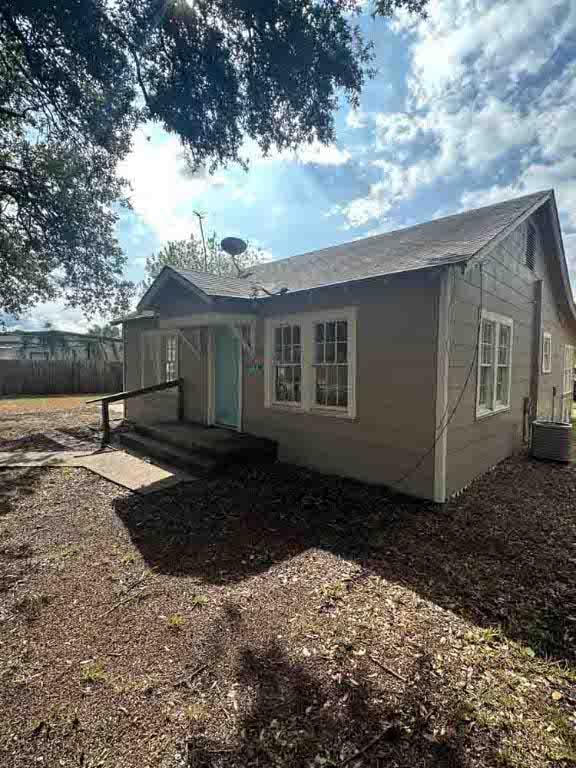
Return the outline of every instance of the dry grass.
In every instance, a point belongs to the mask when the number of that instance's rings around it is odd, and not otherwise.
[[[18,414],[40,412],[44,413],[56,411],[68,411],[82,406],[89,400],[103,396],[102,394],[80,394],[76,395],[25,395],[13,397],[0,397],[0,414],[5,413],[11,413]]]
[[[352,766],[549,768],[576,765],[576,631],[575,468],[534,463],[522,457],[509,460],[443,509],[389,494],[385,491],[280,465],[241,470],[142,500],[82,470],[37,469],[23,476],[10,469],[0,473],[5,498],[0,527],[0,764],[23,768],[34,764],[112,768],[209,768]]]

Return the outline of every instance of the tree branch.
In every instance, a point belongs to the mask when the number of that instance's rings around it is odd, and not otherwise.
[[[138,54],[132,42],[126,33],[113,21],[107,16],[105,12],[100,11],[100,14],[105,23],[123,40],[131,55],[135,66],[137,80],[145,100],[147,106],[151,110],[152,108],[149,96],[142,73]]]
[[[10,117],[21,119],[25,118],[26,114],[25,112],[20,112],[4,107],[0,106],[0,113]]]

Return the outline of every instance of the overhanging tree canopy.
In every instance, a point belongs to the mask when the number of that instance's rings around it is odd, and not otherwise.
[[[125,183],[115,175],[118,162],[129,152],[132,132],[138,124],[153,120],[180,137],[191,166],[212,168],[238,159],[246,136],[256,141],[262,150],[290,148],[315,138],[326,143],[334,138],[333,114],[341,92],[355,105],[372,61],[370,46],[363,41],[353,19],[361,0],[91,0],[0,0],[0,310],[17,313],[39,301],[62,296],[71,304],[82,306],[86,312],[114,310],[126,302],[130,287],[121,277],[125,261],[114,235],[119,203],[124,202]],[[388,13],[400,6],[421,12],[425,0],[375,0],[374,12]]]

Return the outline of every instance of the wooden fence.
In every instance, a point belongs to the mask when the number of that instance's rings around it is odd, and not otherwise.
[[[98,393],[115,393],[123,390],[122,363],[99,361],[57,361],[0,360],[0,395],[47,394]]]

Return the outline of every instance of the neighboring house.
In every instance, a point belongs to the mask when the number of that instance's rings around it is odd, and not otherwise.
[[[527,438],[530,421],[537,416],[568,419],[571,406],[576,319],[554,194],[551,190],[335,247],[259,265],[240,277],[221,277],[165,267],[141,300],[137,313],[124,320],[126,386],[130,389],[182,377],[186,420],[230,428],[277,441],[280,459],[386,486],[441,502],[520,447]],[[175,419],[177,392],[169,390],[127,400],[127,417],[138,424]]]
[[[105,337],[54,330],[38,331],[22,331],[17,330],[0,334],[0,360],[66,360],[73,361],[102,360],[112,362],[121,362],[123,358],[123,340],[119,337]]]

